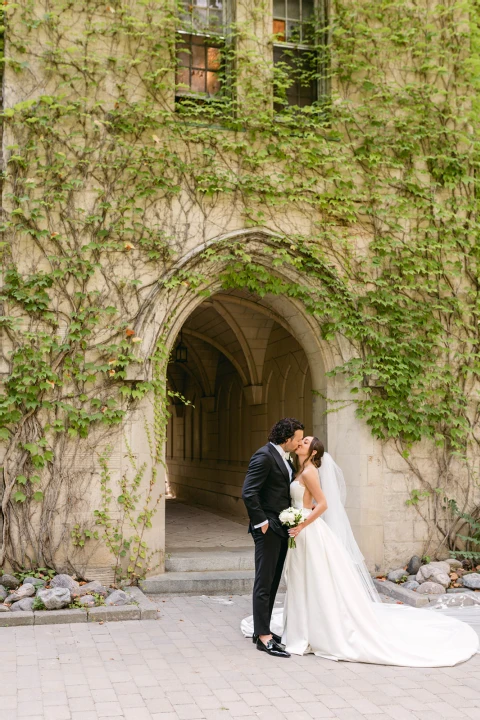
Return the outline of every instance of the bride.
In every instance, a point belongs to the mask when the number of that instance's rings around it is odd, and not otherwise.
[[[283,610],[273,611],[271,630],[281,635],[288,653],[300,655],[311,653],[328,659],[413,667],[430,667],[451,666],[467,660],[478,651],[479,639],[472,627],[458,620],[435,613],[395,604],[382,604],[353,535],[348,518],[343,506],[345,501],[345,485],[342,473],[317,437],[305,437],[296,452],[300,463],[300,470],[290,487],[292,506],[304,509],[304,522],[289,531],[290,536],[295,537],[296,548],[288,550],[286,565],[287,593]],[[250,616],[242,621],[242,633],[248,637],[253,634],[253,622]]]

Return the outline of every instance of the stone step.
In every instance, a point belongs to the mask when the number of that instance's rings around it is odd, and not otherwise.
[[[242,548],[235,548],[228,550],[223,548],[191,549],[176,550],[171,552],[166,552],[165,567],[166,572],[201,572],[226,570],[227,571],[245,571],[254,569],[254,551],[253,546]]]
[[[140,583],[141,590],[146,594],[205,595],[234,595],[249,594],[253,591],[254,575],[254,570],[238,571],[223,571],[185,572],[167,572],[163,574],[148,578]],[[284,593],[285,587],[282,581],[279,591]]]
[[[254,570],[218,570],[198,572],[189,571],[183,572],[169,572],[145,579],[140,584],[142,591],[147,594],[171,594],[212,595],[248,594],[252,592],[254,579]]]

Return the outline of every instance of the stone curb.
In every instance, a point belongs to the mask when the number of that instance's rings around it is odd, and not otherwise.
[[[139,608],[133,605],[126,605],[122,606],[113,606],[109,607],[103,606],[92,608],[88,610],[88,622],[108,621],[137,620],[141,619]]]
[[[385,595],[410,606],[419,608],[429,605],[430,601],[430,596],[422,595],[410,590],[408,590],[388,580],[380,581],[374,578],[373,580],[375,587],[379,593]]]
[[[158,616],[158,609],[153,602],[146,597],[139,587],[133,586],[126,586],[122,588],[132,599],[138,606],[140,613],[140,617],[142,620],[149,619],[156,619]]]
[[[4,612],[0,613],[0,627],[21,626],[34,625],[34,613],[31,611],[12,611],[8,612]]]
[[[156,606],[144,595],[140,588],[127,586],[123,588],[135,603],[131,605],[117,606],[103,606],[92,608],[43,611],[13,611],[0,613],[0,627],[24,626],[77,623],[122,621],[129,620],[157,619],[158,615]]]
[[[64,609],[66,610],[37,611],[33,611],[34,619],[33,625],[63,624],[66,623],[82,623],[87,622],[87,613],[85,610],[77,609]]]

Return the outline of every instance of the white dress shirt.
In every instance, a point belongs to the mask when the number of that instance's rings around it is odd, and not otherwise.
[[[290,481],[292,480],[292,469],[287,461],[286,453],[282,447],[271,442],[270,443],[276,450],[279,454],[283,461],[288,471],[289,475]],[[254,530],[265,525],[269,522],[266,520],[259,524],[254,526]]]

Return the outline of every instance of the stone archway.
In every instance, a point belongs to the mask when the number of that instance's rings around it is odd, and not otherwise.
[[[188,429],[190,446],[207,432],[206,419],[220,398],[236,397],[241,409],[256,407],[260,397],[265,398],[272,375],[264,375],[257,349],[251,346],[242,316],[255,311],[291,336],[305,356],[310,375],[311,388],[318,393],[312,396],[310,431],[324,439],[328,449],[344,470],[348,488],[347,508],[360,545],[371,568],[382,567],[384,554],[383,537],[383,490],[381,449],[371,436],[367,428],[356,416],[347,385],[343,379],[328,377],[327,372],[347,359],[352,350],[339,338],[326,344],[322,339],[318,321],[307,313],[299,301],[281,296],[253,297],[244,292],[224,293],[219,277],[225,265],[223,260],[202,260],[204,250],[228,239],[222,236],[186,254],[171,271],[170,276],[152,289],[139,316],[135,329],[138,335],[143,338],[142,355],[147,358],[152,356],[158,341],[171,354],[183,327],[183,337],[198,367],[193,379],[190,369],[183,372],[195,388],[196,403],[202,406],[202,420]],[[271,270],[273,249],[275,245],[273,232],[262,229],[235,232],[228,237],[242,241],[242,248],[259,264]],[[191,322],[189,318],[196,317],[204,303],[209,303],[219,320],[228,326],[237,343],[229,348]],[[212,359],[216,352],[220,353],[229,372],[236,372],[238,388],[217,387],[212,374]],[[203,279],[202,286],[191,290],[188,282],[178,282],[178,273],[194,268]],[[307,280],[288,265],[276,270],[280,278],[303,284]],[[265,437],[263,428],[255,440],[235,453],[244,458],[252,447],[263,444]],[[164,526],[158,521],[156,527],[158,542],[165,547]],[[326,415],[325,396],[339,411]],[[285,393],[291,385],[285,381],[278,393]],[[180,415],[186,411],[175,407],[172,411]]]

